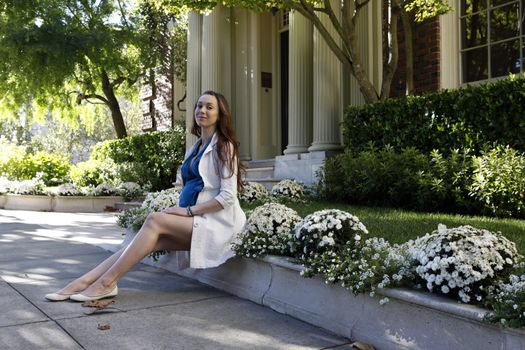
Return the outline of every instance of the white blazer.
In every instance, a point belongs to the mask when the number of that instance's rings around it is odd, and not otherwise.
[[[216,267],[235,255],[231,247],[231,243],[242,230],[246,221],[246,216],[240,206],[237,196],[237,168],[231,177],[226,163],[220,168],[216,148],[218,137],[215,132],[210,143],[205,150],[199,164],[199,172],[204,184],[203,190],[198,194],[197,205],[215,198],[224,208],[218,211],[194,216],[191,246],[189,257],[189,268],[207,268]],[[180,254],[178,260],[180,269],[188,267],[187,254]],[[186,154],[185,159],[191,154],[199,142],[196,142]]]

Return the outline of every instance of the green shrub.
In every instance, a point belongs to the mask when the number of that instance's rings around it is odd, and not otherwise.
[[[16,145],[2,141],[0,144],[2,151],[0,157],[0,175],[11,179],[22,180],[28,180],[34,178],[37,173],[42,173],[40,179],[47,185],[56,185],[65,181],[70,170],[70,166],[67,158],[58,154],[52,154],[44,152],[29,153],[26,147]]]
[[[79,188],[89,186],[95,187],[100,184],[105,183],[110,183],[115,182],[117,175],[117,168],[115,164],[111,159],[101,160],[90,159],[90,160],[78,163],[72,166],[70,172],[70,177],[73,184]]]
[[[435,150],[430,153],[429,161],[430,163],[427,172],[421,170],[418,172],[419,182],[415,208],[420,210],[463,213],[479,213],[481,210],[481,205],[472,199],[470,195],[469,188],[471,186],[473,170],[472,157],[469,150],[452,150],[447,157]]]
[[[183,159],[185,151],[185,140],[184,127],[178,124],[174,129],[166,132],[154,132],[132,136],[122,139],[105,141],[96,145],[91,155],[91,160],[100,161],[110,158],[117,166],[117,171],[119,182],[135,182],[143,186],[145,185],[151,187],[151,190],[159,190],[171,187],[173,182],[175,182],[177,169]]]
[[[319,174],[317,189],[320,196],[326,199],[354,204],[387,206],[430,211],[493,215],[497,216],[525,218],[525,155],[510,148],[497,148],[484,152],[479,156],[472,156],[468,150],[453,150],[446,156],[435,150],[426,155],[412,148],[396,152],[389,145],[379,150],[372,146],[360,152],[347,151],[332,158],[327,159]]]
[[[413,148],[404,150],[400,153],[395,152],[392,147],[385,147],[379,150],[371,146],[369,148],[355,154],[351,151],[347,151],[333,158],[327,159],[324,166],[318,191],[326,198],[352,203],[373,205],[411,207],[416,205],[420,171],[427,172],[430,167],[428,158]]]
[[[22,163],[23,168],[22,173],[24,174],[23,178],[31,178],[35,177],[37,173],[43,173],[42,179],[46,185],[57,185],[66,181],[70,169],[70,165],[66,157],[56,154],[51,154],[43,152],[36,152],[38,153],[26,155]]]
[[[521,218],[525,217],[525,158],[524,154],[510,148],[500,148],[502,147],[485,152],[479,156],[473,158],[474,175],[470,191],[471,196],[484,205],[484,213],[499,216],[515,216]]]
[[[343,123],[344,141],[347,148],[356,151],[363,150],[370,141],[380,148],[390,145],[396,150],[413,147],[427,154],[435,149],[447,155],[450,150],[469,148],[476,154],[485,149],[508,145],[517,150],[525,151],[525,117],[525,78],[512,78],[492,83],[453,90],[449,90],[418,97],[412,96],[384,101],[359,107],[352,106],[347,109]]]

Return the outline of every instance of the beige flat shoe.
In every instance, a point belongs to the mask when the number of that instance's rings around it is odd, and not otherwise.
[[[69,299],[74,293],[70,294],[51,293],[45,295],[45,298],[50,301],[64,301]]]
[[[118,292],[118,288],[116,285],[115,288],[112,290],[106,293],[94,296],[87,296],[80,293],[78,294],[74,294],[69,297],[72,300],[81,302],[98,300],[106,298],[109,298],[117,296]]]

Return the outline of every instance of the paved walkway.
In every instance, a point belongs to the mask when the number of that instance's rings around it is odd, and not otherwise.
[[[285,315],[169,272],[141,264],[127,274],[119,283],[119,295],[111,307],[91,314],[94,310],[73,302],[48,302],[42,297],[47,293],[57,290],[68,281],[91,268],[111,254],[108,250],[121,244],[123,230],[116,225],[114,214],[90,214],[52,213],[0,210],[0,349],[190,349],[329,349],[346,350],[351,348],[348,340]],[[110,324],[110,330],[98,330],[98,324]]]

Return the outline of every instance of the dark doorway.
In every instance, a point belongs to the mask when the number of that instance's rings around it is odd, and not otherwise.
[[[289,83],[288,79],[289,59],[288,61],[289,45],[289,31],[284,31],[280,33],[280,68],[281,74],[280,78],[281,88],[281,153],[284,151],[288,144],[288,83]]]

